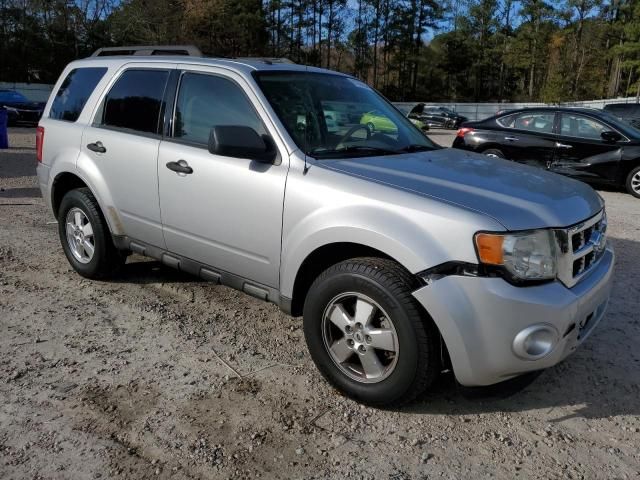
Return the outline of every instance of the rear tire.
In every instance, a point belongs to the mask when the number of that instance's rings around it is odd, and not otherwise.
[[[631,170],[628,175],[626,181],[626,188],[629,193],[637,198],[640,198],[640,166],[639,166]]]
[[[344,394],[360,402],[374,406],[397,406],[413,400],[430,386],[440,371],[439,334],[434,324],[411,293],[418,287],[415,278],[394,261],[378,258],[355,258],[336,264],[325,271],[314,281],[307,295],[304,307],[304,328],[305,338],[312,358],[325,379]]]
[[[495,158],[506,158],[502,151],[498,149],[489,148],[491,149],[484,150],[482,153],[485,155]]]
[[[116,249],[113,243],[109,229],[95,198],[88,188],[80,188],[69,191],[62,199],[58,213],[58,231],[64,252],[69,262],[75,271],[84,277],[94,279],[101,279],[113,276],[122,266],[126,260],[126,255]]]

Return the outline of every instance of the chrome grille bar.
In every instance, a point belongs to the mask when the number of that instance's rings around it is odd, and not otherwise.
[[[606,234],[607,222],[604,208],[596,215],[576,225],[563,229],[555,230],[559,251],[558,262],[558,277],[560,281],[570,288],[574,286],[597,265],[605,250],[606,242]]]

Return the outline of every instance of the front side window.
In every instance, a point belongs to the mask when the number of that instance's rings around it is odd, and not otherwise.
[[[93,67],[89,68],[80,68],[72,70],[64,80],[57,92],[53,102],[48,116],[53,119],[75,122],[79,117],[89,97],[92,93],[98,83],[107,71],[106,67]]]
[[[239,86],[232,81],[219,76],[195,73],[185,73],[181,78],[176,107],[173,129],[173,137],[191,143],[202,145],[207,145],[211,129],[215,126],[247,126],[253,128],[258,134],[262,135],[267,133],[262,122],[247,97]]]
[[[553,128],[555,113],[551,112],[522,112],[505,116],[498,119],[498,123],[503,127],[540,133],[549,134],[553,132]]]
[[[273,72],[261,72],[254,74],[258,83],[273,109],[299,148],[308,155],[317,158],[339,158],[396,154],[440,148],[433,143],[401,113],[379,94],[365,84],[352,78],[336,74],[298,71],[277,71]]]
[[[122,73],[105,98],[102,110],[100,126],[130,130],[138,132],[156,134],[158,132],[164,92],[169,73],[168,71],[148,69],[149,70],[128,70]]]
[[[589,139],[601,139],[601,133],[610,129],[603,124],[591,118],[580,115],[563,113],[561,117],[561,135]]]

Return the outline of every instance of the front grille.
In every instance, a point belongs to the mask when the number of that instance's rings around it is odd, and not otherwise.
[[[581,223],[565,229],[556,230],[556,238],[558,239],[560,252],[558,277],[566,286],[571,287],[578,283],[598,262],[604,253],[606,244],[606,231],[607,225],[606,214],[604,209],[595,216]]]

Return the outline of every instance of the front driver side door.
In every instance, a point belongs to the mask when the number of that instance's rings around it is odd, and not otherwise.
[[[219,125],[249,126],[261,134],[276,138],[261,120],[258,101],[242,78],[218,69],[190,70],[191,66],[184,66],[184,70],[180,75],[170,135],[160,145],[158,161],[160,204],[165,241],[169,251],[213,267],[220,273],[228,272],[273,288],[278,288],[283,204],[289,157],[281,154],[284,150],[280,144],[278,159],[273,165],[245,159],[211,154],[207,148],[211,127]],[[179,173],[168,168],[169,162],[180,162],[192,168],[192,174]]]

